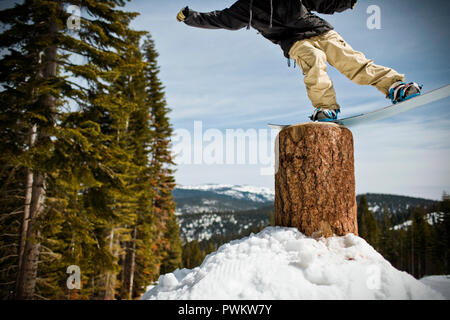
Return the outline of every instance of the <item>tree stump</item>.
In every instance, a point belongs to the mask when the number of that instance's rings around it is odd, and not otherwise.
[[[333,123],[305,123],[283,129],[279,134],[279,154],[278,167],[275,176],[275,222],[277,226],[295,227],[305,235],[317,237],[323,236],[328,237],[335,235],[340,236],[350,233],[358,235],[354,167],[354,156],[353,137],[351,131],[344,127]]]

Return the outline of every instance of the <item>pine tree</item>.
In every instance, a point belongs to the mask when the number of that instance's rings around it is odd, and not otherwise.
[[[13,299],[19,263],[19,248],[21,232],[21,225],[23,220],[26,183],[28,172],[18,160],[27,144],[27,138],[29,130],[26,124],[20,121],[23,107],[27,100],[19,92],[12,94],[12,88],[7,88],[18,82],[23,82],[25,78],[13,70],[8,70],[7,65],[13,58],[6,55],[0,61],[0,79],[3,89],[0,93],[0,105],[2,106],[0,118],[0,144],[2,148],[0,155],[0,257],[0,299]],[[13,76],[18,80],[13,82]]]
[[[18,249],[17,288],[16,296],[20,298],[29,299],[33,298],[36,281],[37,267],[40,249],[38,221],[44,210],[44,204],[46,184],[46,162],[49,158],[52,142],[50,138],[54,127],[57,108],[56,96],[55,92],[60,84],[55,78],[57,70],[56,65],[57,49],[54,43],[58,32],[58,26],[56,20],[44,18],[44,12],[48,15],[59,5],[55,3],[49,3],[33,6],[33,2],[27,1],[10,9],[3,10],[0,14],[0,20],[6,27],[0,37],[1,48],[8,51],[1,59],[2,71],[1,80],[3,88],[2,99],[13,102],[17,112],[16,125],[10,127],[18,137],[10,137],[17,142],[22,141],[21,152],[17,154],[16,165],[27,170],[25,187],[20,193],[25,195],[23,207],[23,216],[20,234],[21,238]],[[2,116],[10,117],[10,110],[1,110],[7,112]],[[28,133],[28,137],[23,138],[24,128]]]
[[[167,228],[165,236],[169,244],[167,250],[162,258],[160,272],[162,274],[164,274],[172,272],[176,269],[181,268],[182,264],[182,247],[181,240],[179,234],[179,227],[178,222],[175,215],[172,215],[167,224]]]
[[[205,253],[201,250],[199,243],[196,239],[186,243],[183,247],[183,255],[182,253],[183,261],[183,267],[186,268],[191,269],[196,267],[200,265],[205,257]]]
[[[394,264],[395,267],[401,270],[408,271],[409,269],[409,265],[408,261],[409,253],[408,236],[407,231],[406,231],[402,229],[394,231],[395,247],[394,251],[397,253],[398,257]]]
[[[80,30],[73,36],[65,28],[69,14],[64,11],[64,6],[71,1],[27,1],[13,8],[4,10],[0,14],[0,21],[7,26],[0,36],[2,48],[9,50],[1,58],[2,71],[0,80],[4,89],[2,93],[2,101],[15,101],[13,110],[2,110],[2,118],[14,119],[10,115],[17,113],[16,123],[8,128],[15,131],[10,135],[21,147],[14,164],[27,172],[21,195],[25,195],[20,246],[18,258],[17,287],[16,297],[20,299],[31,299],[35,297],[36,281],[38,273],[38,264],[43,248],[43,233],[50,216],[64,216],[67,227],[73,227],[77,222],[89,227],[110,223],[115,218],[113,212],[108,212],[109,217],[98,217],[88,210],[90,206],[84,202],[91,195],[86,191],[89,187],[109,184],[120,190],[120,177],[110,165],[120,163],[120,152],[109,146],[111,135],[102,128],[106,118],[120,118],[119,114],[112,116],[119,106],[109,99],[108,85],[116,76],[122,60],[118,52],[126,43],[122,39],[128,31],[129,22],[137,14],[120,11],[115,8],[124,5],[124,1],[116,0],[98,2],[82,1],[76,3],[90,13],[91,20],[83,16]],[[62,238],[52,242],[53,248],[44,248],[46,254],[59,257],[52,249],[64,250],[63,255],[71,256],[77,246],[84,246],[84,241],[97,243],[99,247],[104,248],[96,236],[88,232],[77,234],[65,230],[64,226],[57,231]],[[78,107],[78,112],[65,112],[71,101]],[[74,56],[85,58],[84,63],[74,63]],[[112,261],[105,261],[110,268]],[[95,117],[86,117],[89,113]]]
[[[357,207],[357,214],[358,232],[360,237],[365,238],[366,238],[368,233],[367,226],[365,222],[365,219],[363,219],[363,214],[367,209],[368,211],[368,204],[367,200],[365,196],[361,196]]]
[[[4,149],[0,174],[2,203],[0,249],[1,295],[7,298],[107,299],[136,297],[151,283],[156,280],[161,270],[172,270],[181,264],[181,246],[172,193],[175,184],[170,149],[171,128],[162,85],[158,77],[157,54],[151,37],[146,38],[141,54],[138,46],[143,32],[132,31],[128,26],[136,14],[119,10],[126,3],[122,0],[84,1],[76,2],[87,14],[81,18],[81,29],[75,32],[65,29],[69,15],[64,9],[71,1],[51,1],[27,0],[22,4],[0,12],[0,21],[8,27],[0,35],[0,47],[7,50],[0,60],[0,73],[2,113],[0,119],[1,141]],[[66,270],[69,265],[78,265],[81,270],[82,289],[70,290],[61,284],[67,279]]]
[[[168,114],[170,111],[165,100],[165,95],[162,84],[159,78],[159,68],[157,62],[158,54],[155,48],[154,42],[149,34],[145,40],[142,49],[147,65],[144,69],[144,76],[146,83],[146,103],[150,108],[148,115],[150,120],[153,137],[151,147],[151,153],[150,166],[153,176],[152,187],[154,191],[155,195],[153,203],[153,212],[156,220],[155,223],[160,231],[157,237],[160,241],[157,254],[161,260],[163,271],[173,270],[181,265],[181,244],[177,222],[175,215],[175,203],[172,196],[172,192],[175,186],[172,166],[174,165],[170,147],[171,136],[173,131],[169,121]]]
[[[394,240],[393,232],[391,224],[390,214],[388,209],[385,205],[383,212],[383,217],[381,222],[381,226],[379,246],[381,253],[386,259],[392,263],[394,263],[395,259]]]
[[[411,228],[411,237],[412,241],[411,245],[412,249],[412,259],[413,269],[412,271],[413,275],[419,278],[426,274],[427,274],[429,256],[430,254],[431,241],[430,232],[430,227],[425,218],[426,216],[426,211],[423,207],[413,208],[411,215],[411,219],[412,223]]]
[[[367,198],[365,196],[361,196],[360,201],[358,207],[358,225],[359,235],[363,238],[377,250],[378,250],[379,246],[379,237],[380,239],[379,227],[373,212],[369,210]]]
[[[149,272],[157,262],[153,258],[152,247],[155,241],[154,220],[151,216],[152,208],[152,201],[155,196],[151,186],[152,172],[149,166],[150,147],[153,137],[148,119],[149,107],[145,101],[145,80],[143,71],[146,64],[140,51],[139,46],[140,35],[135,34],[128,38],[129,47],[123,53],[129,65],[125,65],[118,82],[118,90],[125,98],[130,108],[129,116],[127,120],[125,137],[127,153],[131,155],[131,164],[126,181],[127,187],[131,192],[129,212],[133,215],[129,225],[130,229],[130,238],[122,242],[123,253],[121,259],[122,270],[121,275],[121,286],[120,295],[122,299],[132,299],[142,288],[136,288],[136,273],[141,271],[136,260],[141,258],[142,254],[150,256],[150,263],[146,264],[145,271],[151,273],[154,278],[154,271]],[[148,280],[147,284],[152,283]]]
[[[133,75],[132,92],[135,109],[131,116],[128,128],[130,143],[130,153],[133,154],[134,174],[135,179],[130,181],[132,190],[138,204],[136,208],[137,219],[134,229],[136,230],[130,242],[125,244],[127,253],[123,258],[122,284],[121,297],[129,299],[139,296],[147,285],[155,281],[160,273],[170,272],[181,266],[181,244],[178,223],[174,214],[175,206],[172,196],[174,184],[173,172],[170,168],[173,164],[170,149],[170,138],[172,131],[167,114],[169,110],[166,104],[162,85],[158,77],[159,69],[157,61],[158,54],[149,35],[142,46],[142,57],[136,50],[132,55],[139,61],[145,57],[143,69]],[[127,58],[132,61],[132,56]]]
[[[12,299],[15,287],[15,281],[19,264],[18,257],[18,249],[21,231],[20,226],[22,222],[20,218],[23,213],[23,211],[26,170],[10,163],[10,159],[14,159],[15,155],[15,147],[7,145],[12,139],[8,136],[7,127],[3,126],[3,121],[0,120],[1,125],[0,130],[0,143],[2,146],[2,153],[0,156],[0,255],[0,299],[5,300]]]
[[[439,228],[436,230],[439,236],[438,240],[439,242],[436,250],[441,258],[439,259],[444,266],[443,271],[444,274],[450,274],[450,195],[444,192],[442,199],[441,206],[441,210],[443,214],[442,221],[438,224]]]
[[[78,252],[77,256],[70,255],[72,261],[86,265],[84,271],[93,279],[92,283],[91,296],[106,299],[114,299],[119,285],[117,278],[119,271],[118,261],[122,251],[120,242],[129,237],[130,229],[125,226],[133,224],[134,218],[131,191],[126,188],[132,165],[132,158],[128,152],[127,125],[134,105],[129,100],[128,93],[118,88],[123,71],[130,69],[130,63],[123,57],[122,52],[135,44],[126,41],[128,37],[137,37],[139,33],[131,31],[128,26],[131,20],[136,14],[121,11],[115,7],[124,5],[124,1],[83,2],[79,3],[94,17],[90,20],[82,19],[82,29],[78,32],[79,40],[73,37],[65,37],[62,42],[62,49],[86,57],[87,63],[79,65],[68,63],[64,68],[76,77],[85,79],[89,86],[86,91],[79,88],[76,98],[80,112],[69,114],[64,123],[69,129],[69,138],[79,133],[81,128],[89,132],[86,136],[88,145],[83,147],[80,154],[86,157],[74,163],[88,163],[88,171],[76,169],[76,173],[81,175],[82,180],[74,184],[83,186],[82,198],[72,192],[74,208],[73,220],[69,222],[73,228],[74,223],[80,222],[78,233],[72,232],[72,252]],[[84,243],[97,243],[98,250],[91,251]],[[90,222],[91,232],[80,232],[83,224],[86,228],[86,222]],[[96,256],[97,265],[92,266],[92,261],[86,258]],[[66,155],[73,156],[73,150]]]

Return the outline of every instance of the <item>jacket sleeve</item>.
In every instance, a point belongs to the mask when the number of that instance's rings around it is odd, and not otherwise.
[[[202,13],[194,11],[186,7],[183,12],[185,13],[186,17],[184,21],[187,25],[200,28],[211,29],[218,29],[237,30],[247,26],[247,22],[242,17],[249,15],[249,11],[245,12],[238,2],[229,8],[219,11],[214,11],[207,13]]]
[[[357,1],[358,0],[301,0],[304,6],[311,11],[315,11],[319,13],[328,14],[332,14],[336,12],[341,12],[352,8]]]

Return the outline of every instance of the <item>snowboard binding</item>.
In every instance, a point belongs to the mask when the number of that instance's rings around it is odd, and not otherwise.
[[[326,109],[316,108],[314,112],[310,117],[311,121],[326,122],[337,120],[338,116],[338,113],[340,113],[340,109]]]
[[[398,81],[391,86],[389,90],[389,97],[391,100],[393,104],[398,104],[397,103],[408,100],[421,94],[421,90],[423,86],[413,82],[407,83],[400,81]]]

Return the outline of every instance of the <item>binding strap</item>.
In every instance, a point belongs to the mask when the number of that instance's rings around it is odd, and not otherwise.
[[[250,29],[252,20],[253,12],[252,8],[253,6],[253,0],[250,0],[249,16],[249,22],[247,26],[247,29]]]

